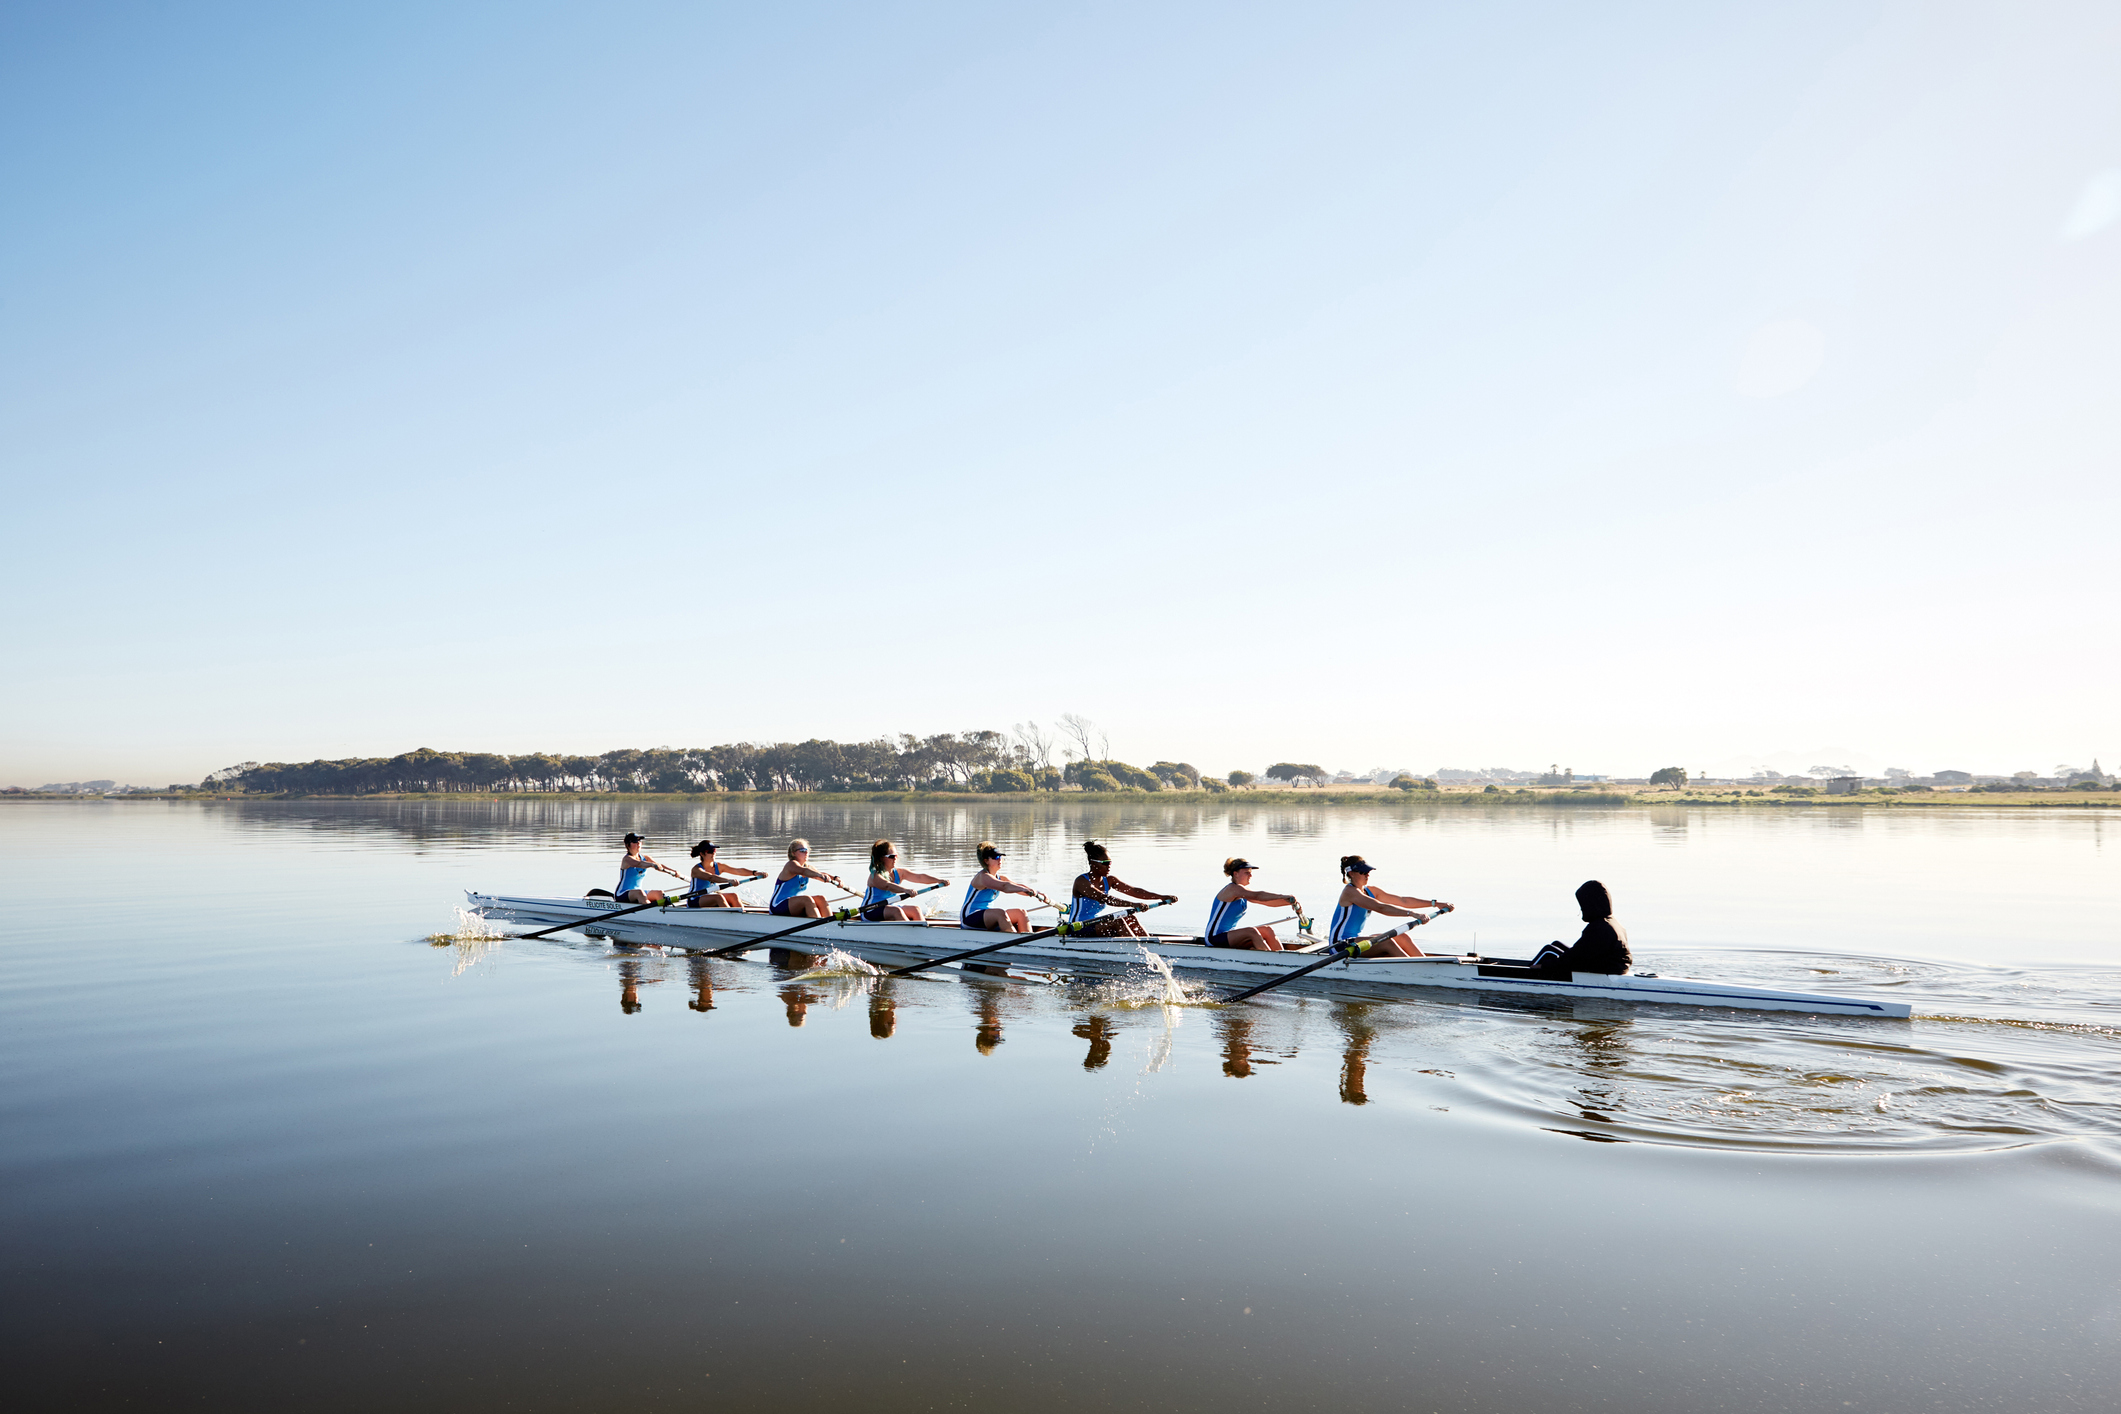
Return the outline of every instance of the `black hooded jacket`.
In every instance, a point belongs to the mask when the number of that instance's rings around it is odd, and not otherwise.
[[[1601,882],[1592,879],[1578,888],[1576,896],[1586,926],[1577,941],[1567,948],[1558,961],[1550,964],[1547,969],[1560,973],[1574,972],[1620,974],[1626,973],[1632,964],[1626,930],[1612,918],[1613,906],[1609,892]]]

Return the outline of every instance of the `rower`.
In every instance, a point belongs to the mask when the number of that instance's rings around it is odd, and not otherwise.
[[[1357,854],[1342,857],[1341,865],[1344,887],[1332,918],[1329,930],[1329,943],[1344,943],[1358,938],[1372,913],[1395,917],[1417,917],[1419,909],[1449,907],[1439,901],[1391,894],[1369,885],[1373,868]],[[1369,955],[1418,957],[1425,955],[1402,933],[1399,937],[1382,940],[1372,948]]]
[[[915,893],[905,884],[940,885],[948,881],[895,867],[898,857],[893,841],[879,838],[872,846],[871,865],[861,905],[861,917],[866,921],[924,921],[925,913],[919,905],[891,905],[891,898]]]
[[[698,861],[690,873],[691,883],[687,899],[688,907],[742,908],[741,900],[732,888],[717,888],[716,885],[734,885],[746,878],[763,878],[765,872],[731,866],[724,872],[715,860],[717,846],[710,840],[703,839],[688,851]]]
[[[613,897],[619,902],[636,904],[663,901],[667,895],[661,890],[644,891],[638,885],[650,868],[682,880],[682,875],[647,856],[642,850],[643,836],[629,832],[624,837],[625,853],[621,860],[619,881]]]
[[[1004,893],[1035,897],[1042,903],[1051,903],[1041,892],[1013,883],[999,871],[1004,854],[990,842],[981,842],[976,850],[980,868],[970,884],[961,910],[960,928],[1024,933],[1030,931],[1026,910],[996,907],[994,901],[997,895]]]
[[[1222,868],[1228,880],[1212,899],[1205,939],[1209,946],[1274,951],[1284,950],[1271,925],[1241,926],[1240,921],[1250,902],[1295,908],[1301,914],[1301,906],[1294,897],[1253,890],[1250,886],[1256,867],[1242,857],[1227,858]]]
[[[1534,971],[1548,977],[1565,978],[1573,973],[1626,974],[1633,964],[1626,931],[1613,917],[1613,905],[1609,891],[1600,881],[1590,880],[1579,887],[1575,895],[1585,927],[1578,940],[1570,946],[1554,941],[1543,947],[1530,963]]]
[[[788,846],[786,862],[778,875],[769,910],[773,915],[822,919],[829,913],[823,896],[807,894],[809,881],[815,880],[845,889],[839,877],[810,869],[807,862],[811,850],[806,839],[796,839]]]
[[[1128,912],[1100,918],[1106,908],[1114,903],[1112,895],[1115,891],[1140,899],[1170,903],[1176,901],[1176,896],[1152,893],[1122,882],[1112,875],[1112,864],[1107,847],[1095,841],[1086,841],[1084,847],[1089,868],[1074,881],[1070,903],[1063,919],[1068,923],[1078,926],[1079,936],[1098,937],[1147,936],[1138,919]]]

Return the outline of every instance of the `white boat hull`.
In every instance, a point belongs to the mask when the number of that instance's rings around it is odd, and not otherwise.
[[[1472,958],[1355,958],[1312,973],[1316,981],[1392,987],[1422,987],[1511,996],[1585,998],[1642,1003],[1904,1019],[1912,1014],[1909,1004],[1644,974],[1574,974],[1568,979],[1523,975],[1523,970]],[[1196,938],[1155,934],[1145,939],[1051,937],[997,950],[978,959],[982,964],[1125,968],[1140,966],[1147,948],[1176,969],[1262,979],[1317,962],[1316,954],[1212,948]],[[804,921],[756,910],[696,909],[677,906],[585,923],[580,931],[638,944],[703,950],[729,947],[749,937],[764,940]],[[810,928],[769,946],[814,955],[837,949],[878,962],[926,960],[958,953],[998,938],[939,922],[869,922],[849,918]],[[486,917],[547,926],[626,907],[606,900],[534,898],[467,893],[471,907]]]

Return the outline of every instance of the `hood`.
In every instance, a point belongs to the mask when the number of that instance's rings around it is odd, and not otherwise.
[[[1586,921],[1594,921],[1611,917],[1614,912],[1611,897],[1605,885],[1592,879],[1580,886],[1575,895],[1579,905],[1582,918]]]

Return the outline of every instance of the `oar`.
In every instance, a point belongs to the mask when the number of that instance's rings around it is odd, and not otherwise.
[[[1008,933],[1002,941],[893,970],[887,976],[907,976],[936,967],[1054,936],[1070,926],[1065,923],[1042,931],[1022,934]],[[1112,916],[1141,913],[1164,905],[1160,902],[1130,906],[1114,910]]]
[[[708,956],[721,957],[770,945],[778,940],[832,922],[843,922],[856,916],[860,910],[849,909],[836,911],[825,916],[762,937],[745,939],[727,947],[709,952]],[[903,901],[948,885],[946,881],[894,897],[896,901]]]
[[[1378,943],[1402,934],[1430,921],[1435,915],[1416,914],[1406,922],[1373,937],[1331,944],[1320,960],[1222,999],[1226,1005],[1241,1002],[1336,963],[1366,954]]]
[[[675,905],[683,896],[676,900],[667,896],[663,899],[604,912],[524,934],[512,936],[519,940],[536,939],[583,925],[640,912],[652,908],[667,908]]]

